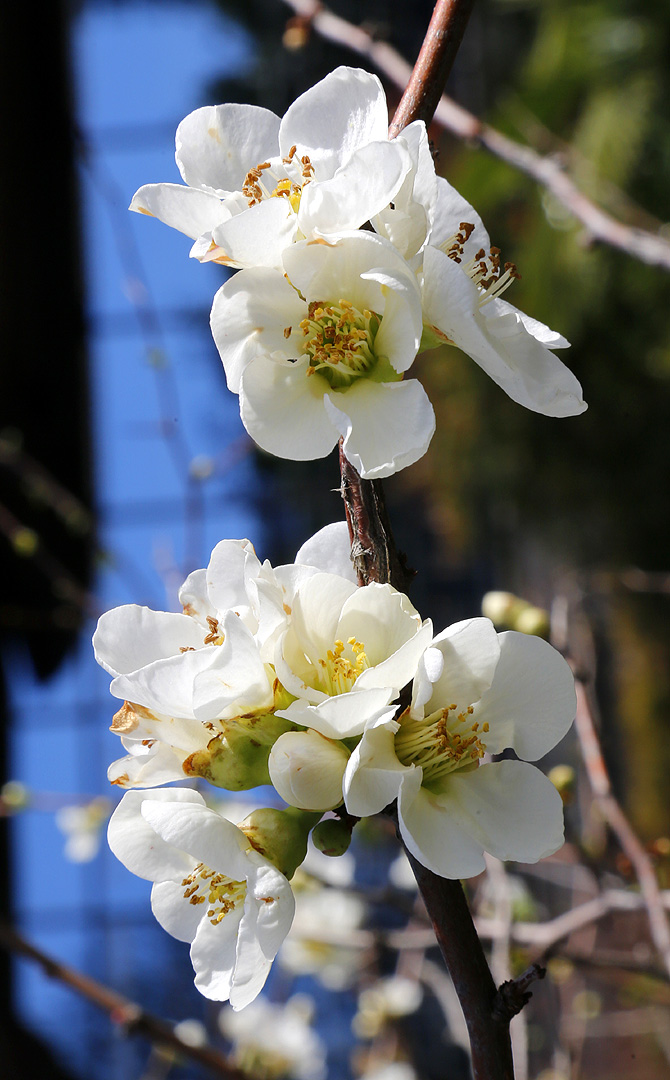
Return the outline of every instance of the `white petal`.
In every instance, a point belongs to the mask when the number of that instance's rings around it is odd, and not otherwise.
[[[425,700],[427,713],[454,703],[461,709],[478,701],[491,685],[500,655],[499,637],[489,619],[476,618],[453,624],[435,638],[425,660],[419,666],[416,682],[415,693]],[[439,650],[443,659],[438,678],[433,680],[429,677],[437,672],[432,649]],[[428,698],[424,688],[425,681],[432,681],[432,692]]]
[[[326,456],[338,441],[339,433],[329,418],[324,403],[324,394],[329,388],[328,383],[320,375],[307,376],[308,361],[307,356],[293,363],[272,360],[265,356],[256,356],[243,371],[240,389],[240,414],[245,427],[250,435],[261,448],[277,456],[297,460],[311,460]]]
[[[231,216],[212,230],[212,240],[217,246],[217,261],[225,261],[227,265],[250,268],[259,266],[279,268],[283,250],[295,240],[298,224],[298,220],[287,198],[275,197],[261,201],[241,213]]]
[[[217,196],[207,192],[177,184],[160,183],[145,185],[138,190],[133,197],[129,209],[138,213],[154,217],[194,239],[210,231],[228,216]]]
[[[460,821],[445,811],[440,797],[433,795],[421,786],[422,769],[417,769],[403,778],[398,798],[398,816],[401,835],[408,849],[420,863],[440,876],[454,879],[478,875],[486,867],[483,855],[484,846],[463,829]]]
[[[242,270],[231,278],[221,287],[215,296],[210,318],[211,330],[225,369],[228,386],[233,393],[239,393],[242,372],[249,361],[262,350],[271,353],[278,352],[286,358],[300,355],[299,347],[300,339],[299,324],[306,314],[305,304],[280,272],[266,267]],[[293,331],[293,337],[284,335],[286,327]]]
[[[113,784],[123,789],[140,788],[152,788],[184,779],[182,761],[188,756],[184,752],[177,754],[171,746],[164,743],[156,742],[142,750],[146,751],[140,755],[129,754],[112,763],[109,767],[107,773],[108,780]],[[206,739],[202,743],[206,746]]]
[[[350,814],[363,817],[379,813],[397,797],[403,777],[410,772],[417,772],[420,785],[422,772],[413,765],[405,766],[397,758],[394,747],[394,740],[398,725],[392,718],[392,714],[380,718],[367,728],[360,743],[353,751],[345,772],[343,786],[346,808]]]
[[[140,877],[153,881],[180,879],[191,872],[195,861],[193,857],[160,838],[142,814],[142,806],[149,801],[169,804],[170,808],[179,808],[179,804],[188,803],[196,805],[200,810],[204,809],[204,801],[198,793],[190,789],[171,788],[157,791],[131,791],[126,793],[111,817],[108,828],[108,840],[110,848],[117,858],[133,873]]]
[[[243,907],[240,903],[215,926],[208,918],[202,918],[191,946],[190,956],[196,974],[195,984],[200,993],[210,1000],[223,1001],[228,1000],[231,989],[236,958],[238,933],[243,914]]]
[[[486,738],[487,750],[495,754],[511,746],[522,759],[533,761],[540,758],[562,739],[572,724],[576,711],[576,697],[573,674],[563,657],[547,642],[537,637],[510,631],[499,635],[500,658],[490,689],[475,708],[476,719],[481,723],[488,722],[491,730]]]
[[[184,897],[185,886],[179,881],[165,881],[154,884],[151,894],[151,905],[153,914],[161,926],[172,936],[181,941],[189,943],[193,940],[200,922],[205,914],[203,910],[204,905],[190,903],[188,898]]]
[[[325,737],[315,730],[285,732],[277,739],[269,754],[268,767],[273,786],[282,799],[289,805],[305,810],[320,811],[332,810],[342,803],[342,778],[350,753],[340,741]]]
[[[216,545],[212,552],[206,573],[208,599],[219,614],[232,609],[243,618],[249,608],[250,598],[247,589],[248,580],[257,577],[261,566],[250,540],[223,540]]]
[[[299,590],[294,600],[292,624],[289,633],[296,636],[300,648],[314,663],[318,663],[319,658],[325,658],[328,649],[332,649],[339,634],[339,623],[345,603],[359,591],[352,582],[335,575],[322,573],[310,577]]]
[[[359,148],[335,174],[331,179],[320,182],[313,181],[303,188],[298,215],[299,227],[304,235],[336,233],[359,228],[386,206],[395,196],[410,166],[410,159],[406,148],[400,143],[386,141],[371,143]]]
[[[425,454],[435,429],[435,419],[432,406],[422,386],[415,380],[392,383],[374,383],[366,379],[362,379],[343,393],[332,392],[323,399],[327,415],[339,434],[344,437],[343,449],[347,458],[364,479],[374,479],[387,477],[417,461]]]
[[[470,355],[511,398],[531,410],[554,416],[575,415],[585,410],[579,382],[564,364],[527,331],[521,318],[513,311],[500,312],[494,299],[479,310],[480,295],[471,281],[455,262],[433,247],[428,247],[424,255],[424,282],[423,293],[424,319],[454,344]]]
[[[278,711],[278,715],[304,727],[311,728],[330,739],[343,739],[361,735],[366,725],[377,720],[380,715],[386,717],[393,716],[397,707],[386,708],[396,692],[391,686],[371,689],[357,690],[328,698],[317,705],[312,705],[306,700],[296,700],[286,710]]]
[[[176,137],[176,160],[184,181],[190,186],[223,195],[242,189],[248,171],[277,154],[280,119],[268,110],[250,105],[234,103],[200,108],[188,115],[178,126]]]
[[[179,603],[186,609],[183,613],[196,620],[201,627],[207,626],[207,616],[217,617],[218,613],[210,602],[207,591],[207,571],[202,568],[191,572],[179,590],[178,597]],[[209,632],[209,627],[203,637]]]
[[[408,266],[388,241],[370,232],[360,231],[348,233],[336,240],[309,240],[294,244],[283,253],[283,265],[292,283],[309,302],[316,300],[338,303],[341,298],[346,300],[362,311],[366,308],[379,314],[383,314],[386,302],[385,292],[375,278],[368,277],[370,271],[387,272],[395,277],[407,278]]]
[[[494,306],[501,314],[514,313],[523,323],[525,330],[549,349],[567,348],[571,343],[563,336],[510,304],[503,299],[497,299]]]
[[[375,269],[363,274],[363,279],[379,281],[386,297],[383,317],[374,342],[374,350],[377,357],[386,357],[396,372],[401,374],[408,370],[415,358],[421,341],[423,322],[420,291],[417,284],[416,277],[405,268],[408,272],[391,272]]]
[[[342,521],[329,524],[321,529],[302,545],[295,557],[295,563],[316,567],[317,569],[342,576],[355,583],[357,579],[351,559],[351,542],[346,521]]]
[[[451,776],[446,791],[435,798],[443,810],[445,819],[464,829],[474,841],[499,859],[533,863],[555,852],[563,843],[563,805],[559,794],[553,784],[535,767],[525,762],[505,760],[481,766],[470,773],[455,772]]]
[[[227,611],[220,625],[224,635],[224,643],[216,648],[216,656],[212,663],[195,677],[193,685],[193,712],[202,723],[214,720],[234,703],[244,712],[271,707],[273,702],[272,689],[254,637],[234,611]]]
[[[116,697],[140,704],[153,711],[181,718],[195,719],[193,695],[194,680],[198,674],[217,660],[216,647],[211,645],[159,660],[127,675],[120,675],[111,682],[110,691]]]
[[[244,1007],[254,999],[263,987],[272,961],[289,930],[293,919],[295,903],[288,881],[271,865],[257,857],[259,865],[257,873],[249,882],[244,912],[238,933],[237,956],[230,999],[231,1006],[236,1010]]]
[[[387,137],[388,113],[384,91],[378,78],[362,70],[343,66],[336,69],[298,98],[289,108],[281,122],[279,141],[282,156],[287,156],[290,149],[296,144],[298,157],[309,155],[319,180],[327,179],[358,148],[370,142],[382,140]]]
[[[182,647],[201,648],[203,642],[201,628],[194,620],[182,614],[156,611],[136,605],[125,605],[108,611],[100,617],[93,639],[93,645],[97,662],[112,675],[127,674],[163,658],[179,654]]]
[[[246,881],[248,866],[245,852],[249,844],[243,833],[232,823],[204,805],[202,799],[198,805],[166,800],[162,802],[150,800],[158,792],[147,792],[141,807],[142,817],[148,822],[155,834],[174,849],[186,851],[198,861],[236,881]],[[189,789],[172,789],[167,793],[173,795],[177,791]],[[131,791],[126,797],[137,794]]]

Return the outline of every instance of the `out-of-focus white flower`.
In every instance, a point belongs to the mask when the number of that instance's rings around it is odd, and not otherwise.
[[[266,737],[270,744],[285,727],[268,721],[275,708],[291,700],[277,684],[272,663],[276,638],[287,621],[294,592],[299,582],[325,568],[346,575],[353,589],[355,578],[349,557],[349,536],[343,521],[324,528],[301,547],[294,564],[272,568],[269,562],[261,563],[248,540],[221,541],[214,550],[207,568],[191,573],[179,592],[184,614],[152,611],[134,604],[116,608],[101,617],[93,641],[97,661],[112,675],[111,693],[127,702],[114,718],[112,730],[121,736],[127,756],[112,764],[108,773],[111,782],[122,787],[150,787],[210,771],[209,779],[234,788],[245,787],[245,768],[253,782],[253,763],[244,762],[240,743],[251,726],[255,729],[255,740],[264,742],[264,726],[271,725]],[[241,777],[215,777],[211,767],[212,740],[236,739]],[[207,759],[204,764],[193,757],[199,754]]]
[[[399,976],[392,976],[380,979],[371,986],[366,988],[360,993],[358,1001],[358,1011],[352,1022],[352,1028],[359,1037],[370,1039],[376,1037],[388,1021],[414,1013],[421,1004],[423,992],[419,982]]]
[[[229,1000],[234,1010],[248,1005],[262,989],[277,951],[289,930],[295,910],[292,889],[283,874],[252,847],[246,835],[229,821],[207,808],[200,794],[189,789],[167,789],[126,793],[109,822],[108,837],[111,850],[130,871],[154,883],[151,898],[153,914],[166,931],[179,940],[191,943],[191,959],[196,974],[195,985],[205,997],[220,1001]]]
[[[337,888],[295,887],[296,913],[292,927],[278,954],[278,963],[295,974],[309,974],[315,976],[323,985],[332,990],[342,990],[351,985],[367,957],[365,949],[355,939],[366,914],[366,905],[358,896]]]
[[[108,820],[112,810],[112,805],[109,800],[103,797],[96,797],[88,803],[62,807],[56,813],[55,818],[57,826],[66,838],[64,853],[68,860],[79,863],[91,861],[98,854],[103,834],[103,828]]]
[[[507,760],[481,764],[484,753],[497,754],[510,747],[523,759],[538,760],[564,736],[575,717],[576,701],[573,676],[564,658],[543,640],[515,632],[497,634],[489,620],[480,618],[454,624],[437,637],[422,656],[414,682],[412,704],[397,721],[383,716],[369,724],[346,769],[344,783],[345,802],[349,813],[359,816],[372,815],[397,798],[400,833],[409,851],[425,866],[448,879],[478,875],[484,868],[484,850],[504,860],[534,862],[554,852],[564,841],[561,797],[547,778],[525,760]]]
[[[386,477],[418,460],[426,451],[435,427],[433,408],[419,382],[404,378],[417,353],[422,335],[421,295],[414,273],[389,242],[366,231],[343,234],[339,239],[297,243],[284,250],[281,269],[248,268],[227,281],[215,296],[211,316],[212,333],[223,362],[229,389],[239,395],[242,422],[259,447],[280,457],[307,461],[327,455],[342,436],[345,455],[364,478]]]
[[[224,1008],[219,1015],[219,1025],[224,1036],[232,1042],[232,1057],[235,1064],[250,1074],[265,1077],[269,1080],[283,1080],[290,1077],[296,1080],[322,1080],[325,1076],[326,1053],[324,1044],[310,1023],[312,1014],[311,1000],[302,995],[296,995],[283,1005],[273,1004],[260,997],[241,1013],[233,1013]]]
[[[187,187],[169,183],[145,185],[134,196],[130,209],[159,219],[196,240],[190,254],[202,261],[215,261],[228,266],[280,266],[282,249],[299,239],[357,229],[393,200],[411,166],[406,139],[388,140],[388,112],[384,91],[377,77],[359,69],[339,67],[298,98],[281,119],[269,110],[244,104],[227,104],[196,109],[179,124],[176,139],[176,161]]]

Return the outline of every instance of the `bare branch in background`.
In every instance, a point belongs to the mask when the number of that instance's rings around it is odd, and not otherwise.
[[[442,94],[436,105],[434,120],[458,138],[480,146],[541,184],[586,227],[588,240],[615,248],[647,264],[670,271],[670,241],[655,233],[636,227],[624,225],[589,199],[568,175],[559,156],[543,156],[530,147],[520,144],[479,119],[447,96]],[[405,87],[413,69],[396,50],[384,42],[376,42],[367,31],[339,17],[315,0],[282,0],[321,36],[362,56],[401,89]]]
[[[170,1024],[146,1011],[136,1003],[99,982],[48,956],[6,925],[0,923],[0,946],[11,953],[25,957],[39,964],[48,976],[57,980],[109,1014],[110,1018],[127,1033],[138,1034],[150,1039],[153,1044],[170,1048],[181,1056],[206,1066],[213,1074],[226,1080],[248,1080],[248,1075],[230,1064],[221,1052],[210,1046],[199,1046],[189,1045],[181,1040]]]

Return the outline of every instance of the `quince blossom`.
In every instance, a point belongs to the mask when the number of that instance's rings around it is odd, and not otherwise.
[[[254,741],[269,744],[289,725],[275,722],[272,715],[279,704],[287,705],[292,698],[278,685],[272,663],[276,640],[286,624],[293,594],[300,581],[326,568],[347,576],[353,590],[355,577],[349,558],[349,539],[345,522],[325,527],[301,547],[294,564],[275,568],[259,561],[249,541],[222,540],[213,550],[208,568],[191,573],[178,594],[184,613],[158,612],[131,604],[109,611],[100,618],[93,642],[97,661],[113,676],[110,693],[126,702],[115,718],[111,729],[121,736],[127,755],[111,765],[108,778],[120,787],[153,786],[177,780],[200,770],[205,757],[208,768],[219,743],[234,739],[240,756],[245,735],[254,728]],[[254,772],[241,760],[239,776],[228,773],[222,786],[253,786]],[[229,753],[225,763],[236,764]],[[267,775],[255,782],[267,782]]]
[[[215,297],[211,315],[212,333],[224,365],[229,389],[240,396],[240,415],[249,434],[262,449],[281,457],[307,461],[328,454],[342,436],[345,455],[364,478],[386,477],[418,460],[425,453],[435,428],[434,412],[420,383],[403,379],[416,355],[422,336],[421,295],[415,275],[389,242],[369,232],[353,232],[332,241],[304,241],[284,250],[281,270],[258,267],[241,271],[223,285]]]
[[[577,707],[573,678],[565,659],[543,640],[515,632],[497,634],[489,620],[477,618],[450,626],[435,639],[419,661],[411,705],[397,720],[383,715],[369,723],[346,768],[343,786],[347,811],[358,816],[373,815],[397,798],[399,827],[404,843],[419,862],[441,876],[455,878],[473,876],[485,869],[484,850],[503,860],[534,862],[556,851],[564,841],[561,797],[548,779],[525,760],[482,761],[485,754],[498,754],[511,747],[522,759],[538,760],[566,734]]]
[[[153,913],[162,927],[176,939],[190,943],[196,986],[205,997],[219,1001],[229,1000],[233,1009],[240,1009],[250,1003],[262,989],[277,951],[290,928],[294,912],[294,898],[288,881],[273,864],[254,850],[244,832],[206,806],[201,796],[190,789],[174,789],[126,793],[109,822],[108,839],[111,850],[130,871],[154,883],[151,898]]]
[[[145,185],[135,194],[129,209],[155,217],[196,240],[190,254],[202,261],[215,261],[232,267],[280,266],[282,249],[299,239],[358,229],[393,200],[411,165],[405,140],[388,140],[388,108],[379,78],[360,69],[341,66],[299,97],[281,119],[268,109],[242,104],[227,104],[196,109],[179,124],[176,137],[176,162],[186,186],[168,183]]]

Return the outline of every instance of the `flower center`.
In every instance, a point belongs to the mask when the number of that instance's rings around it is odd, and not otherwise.
[[[366,309],[361,312],[346,300],[340,299],[336,305],[321,301],[312,301],[308,307],[308,316],[300,324],[305,340],[303,350],[311,359],[306,374],[311,375],[317,372],[325,376],[333,389],[348,387],[355,379],[367,374],[377,361],[373,346],[381,320],[377,314]]]
[[[183,895],[192,905],[208,903],[207,916],[213,925],[218,925],[228,913],[244,902],[246,891],[246,883],[230,879],[199,862],[190,875],[182,880],[181,885],[185,887]]]
[[[492,246],[487,255],[482,247],[462,268],[478,288],[481,294],[479,304],[480,308],[493,299],[502,295],[515,279],[521,278],[514,263],[506,262],[501,268],[500,249]],[[451,259],[459,264],[463,262],[464,246],[476,226],[462,221],[457,232],[440,246]]]
[[[285,173],[280,176],[273,169],[271,162],[266,161],[258,164],[247,173],[242,188],[242,193],[247,199],[250,208],[265,199],[275,197],[286,198],[294,212],[298,212],[303,187],[311,181],[314,171],[309,156],[305,155],[298,159],[296,146],[294,145],[287,156],[282,159],[282,163],[285,167],[293,165],[293,172],[301,174],[297,183],[286,177]],[[269,187],[267,181],[271,179],[272,182]]]
[[[345,655],[345,643],[339,639],[335,641],[332,650],[328,650],[325,658],[319,658],[318,663],[320,669],[319,676],[319,681],[325,693],[331,696],[347,693],[351,690],[356,680],[362,672],[370,666],[365,650],[364,644],[351,637],[347,643],[349,647],[350,657]]]
[[[480,735],[480,724],[471,719],[474,711],[472,706],[456,714],[457,705],[452,704],[420,721],[411,720],[406,712],[400,719],[400,728],[395,736],[395,751],[398,758],[405,765],[415,764],[423,769],[423,786],[437,792],[446,776],[455,770],[478,767],[479,759],[485,754],[486,746]],[[490,730],[487,722],[481,725],[481,735]]]

